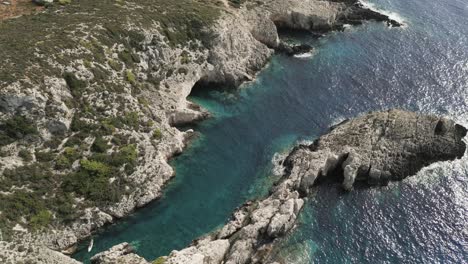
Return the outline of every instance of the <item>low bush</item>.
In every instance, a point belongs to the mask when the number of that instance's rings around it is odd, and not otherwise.
[[[7,145],[17,140],[24,138],[25,136],[38,133],[37,129],[33,121],[23,116],[13,116],[13,117],[5,121],[4,124],[0,124],[0,146]]]
[[[19,151],[18,156],[22,158],[25,162],[30,162],[32,159],[32,155],[30,151],[25,149],[23,149]]]
[[[162,137],[162,133],[160,129],[156,129],[153,133],[153,139],[160,140]]]
[[[111,146],[107,143],[109,142],[103,138],[99,136],[94,140],[94,141],[91,147],[91,150],[94,152],[103,153],[107,151],[110,147]]]
[[[73,96],[78,98],[82,96],[81,95],[83,91],[86,86],[86,82],[77,78],[74,74],[70,72],[66,72],[63,76]]]

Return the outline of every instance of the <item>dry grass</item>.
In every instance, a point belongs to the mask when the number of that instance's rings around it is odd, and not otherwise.
[[[22,15],[26,15],[35,13],[43,9],[43,7],[38,6],[34,4],[31,0],[0,0],[0,21],[11,18],[17,17]],[[6,3],[11,3],[9,4],[4,4]]]

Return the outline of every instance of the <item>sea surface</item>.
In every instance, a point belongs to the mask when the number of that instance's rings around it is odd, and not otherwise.
[[[410,110],[447,116],[468,127],[468,0],[372,0],[372,7],[387,11],[395,18],[406,23],[404,28],[389,28],[381,23],[370,22],[358,27],[347,27],[344,32],[335,32],[318,39],[302,34],[286,34],[282,38],[311,43],[316,49],[310,56],[290,57],[275,55],[265,70],[260,73],[256,81],[242,86],[238,91],[200,89],[193,91],[190,100],[199,103],[213,113],[214,117],[193,127],[200,135],[185,152],[171,162],[177,174],[162,198],[94,236],[94,247],[91,253],[85,252],[86,242],[81,245],[81,250],[73,257],[86,261],[93,255],[121,242],[130,242],[140,255],[151,260],[186,246],[194,239],[223,225],[234,209],[250,199],[265,195],[269,187],[277,179],[272,171],[275,153],[284,153],[299,140],[311,140],[326,132],[328,127],[343,120],[371,111],[397,107]],[[437,163],[423,170],[416,176],[383,188],[357,188],[352,192],[344,194],[336,184],[325,184],[318,186],[302,212],[297,228],[285,238],[275,256],[287,263],[468,263],[468,157],[452,162]]]

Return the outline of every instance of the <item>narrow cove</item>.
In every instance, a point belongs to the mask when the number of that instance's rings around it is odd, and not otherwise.
[[[196,125],[195,130],[201,134],[183,153],[171,162],[178,174],[169,185],[162,198],[96,235],[94,250],[88,254],[83,248],[74,257],[80,260],[87,260],[96,253],[124,241],[131,243],[139,255],[151,260],[187,245],[194,239],[218,227],[226,221],[233,210],[247,200],[259,196],[267,190],[274,177],[270,177],[274,153],[285,150],[297,140],[314,138],[325,131],[332,124],[367,111],[398,107],[412,110],[449,115],[459,121],[467,114],[466,93],[462,85],[468,80],[463,68],[456,68],[457,61],[467,59],[466,51],[459,51],[467,37],[449,50],[439,48],[444,44],[453,43],[450,39],[461,38],[455,34],[463,34],[463,28],[447,33],[449,37],[437,30],[439,21],[425,25],[424,19],[415,19],[409,29],[389,29],[382,24],[371,23],[339,33],[331,33],[327,37],[317,40],[303,35],[301,41],[310,42],[317,50],[312,58],[299,58],[276,55],[255,82],[246,85],[238,91],[206,90],[194,90],[190,99],[208,109],[215,117]],[[424,44],[424,32],[434,30],[434,36],[429,44]],[[397,1],[391,9],[403,11],[405,1]],[[419,47],[415,56],[408,46]],[[304,222],[311,223],[313,216],[306,215]],[[441,63],[440,56],[452,58]],[[366,196],[356,197],[358,201],[366,200]],[[385,7],[391,5],[386,1],[381,1]],[[398,199],[392,199],[392,203],[398,203]],[[407,59],[412,55],[418,59]],[[446,68],[454,68],[450,73]],[[408,11],[407,16],[415,15]],[[340,199],[338,194],[333,201]],[[325,245],[332,243],[327,240]]]

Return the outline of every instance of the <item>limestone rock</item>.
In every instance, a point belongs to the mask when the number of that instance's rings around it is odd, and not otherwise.
[[[173,251],[168,258],[165,263],[170,264],[216,264],[222,262],[226,253],[230,246],[229,240],[224,239],[219,240],[209,241],[205,240],[199,241],[197,245],[184,249],[180,251]]]
[[[112,264],[116,263],[127,264],[150,264],[145,260],[132,252],[135,250],[127,243],[123,243],[115,246],[108,250],[103,252],[96,255],[91,258],[91,264]]]

